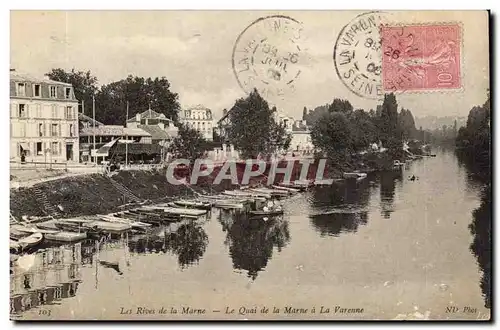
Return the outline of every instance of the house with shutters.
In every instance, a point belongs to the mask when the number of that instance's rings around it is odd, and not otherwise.
[[[72,85],[44,78],[39,78],[11,70],[10,75],[10,157],[11,161],[41,162],[52,162],[56,163],[67,162],[79,162],[78,101],[75,97]]]

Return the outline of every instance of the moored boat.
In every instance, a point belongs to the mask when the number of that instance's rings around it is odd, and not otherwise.
[[[45,234],[45,239],[49,241],[58,242],[73,242],[83,240],[87,238],[87,233],[85,232],[79,233],[75,232],[71,232],[61,231],[61,232]]]
[[[288,187],[276,185],[272,185],[273,188],[276,189],[287,191],[291,193],[299,193],[300,191],[300,189],[299,189]]]
[[[288,191],[276,189],[264,188],[252,188],[248,190],[250,191],[258,193],[269,194],[274,197],[286,197],[290,195],[291,193]]]
[[[41,243],[43,239],[43,234],[39,232],[37,232],[25,237],[20,239],[16,242],[20,245],[20,248],[24,250],[28,248],[33,247]]]
[[[284,214],[284,211],[282,210],[267,210],[269,211],[261,210],[256,210],[254,211],[249,211],[249,214],[252,216],[276,216]]]
[[[202,201],[201,201],[180,200],[169,203],[174,207],[181,207],[199,209],[206,210],[210,210],[212,206],[211,203]]]
[[[239,197],[247,197],[251,198],[256,197],[262,197],[268,199],[272,198],[271,194],[265,193],[254,192],[242,190],[239,191],[237,190],[229,191],[231,190],[226,190],[222,193],[225,195]]]
[[[367,177],[367,175],[366,173],[358,172],[347,172],[343,173],[343,178],[346,179],[352,179],[361,180]]]

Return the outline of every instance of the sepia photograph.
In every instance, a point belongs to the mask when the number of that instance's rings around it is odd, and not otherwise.
[[[490,12],[486,10],[364,10],[10,10],[9,134],[10,204],[10,319],[14,321],[295,321],[490,321],[492,317],[492,153],[490,93]]]

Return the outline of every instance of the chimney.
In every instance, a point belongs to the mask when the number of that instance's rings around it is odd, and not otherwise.
[[[141,119],[141,115],[142,114],[138,113],[136,115],[136,121],[140,123]]]

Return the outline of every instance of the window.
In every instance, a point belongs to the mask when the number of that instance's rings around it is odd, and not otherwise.
[[[39,84],[34,84],[33,87],[33,96],[36,97],[41,97],[41,85]]]
[[[52,142],[51,147],[51,152],[53,155],[57,155],[58,153],[59,148],[58,143],[59,142]]]
[[[203,122],[202,125],[202,130],[205,130],[205,122]]]
[[[58,128],[58,124],[52,124],[51,127],[51,136],[57,136]]]
[[[17,83],[17,96],[26,96],[26,84],[24,83]]]
[[[57,107],[56,105],[52,105],[52,118],[58,118]]]
[[[19,125],[20,131],[20,135],[21,137],[25,137],[26,135],[26,128],[25,123],[20,123]]]
[[[37,142],[36,145],[36,155],[42,155],[43,153],[43,151],[42,142]]]
[[[41,137],[43,136],[43,123],[39,123],[38,126],[38,136]]]
[[[49,87],[50,93],[50,98],[55,98],[57,97],[56,86],[51,86]]]
[[[73,107],[71,106],[67,106],[65,110],[65,118],[68,119],[73,119]]]
[[[42,110],[41,112],[42,107],[41,104],[37,104],[35,105],[36,109],[36,118],[41,118],[42,116]]]
[[[69,136],[72,137],[73,137],[73,124],[70,124],[69,127]]]
[[[65,99],[71,99],[71,89],[70,87],[66,87],[65,90]]]
[[[18,107],[18,116],[22,118],[25,117],[26,117],[26,105],[24,104],[19,104]]]

